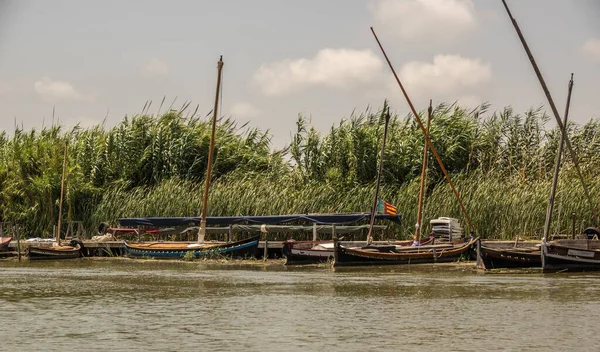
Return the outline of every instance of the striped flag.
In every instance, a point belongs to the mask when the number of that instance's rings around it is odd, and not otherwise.
[[[378,201],[378,212],[395,216],[397,215],[397,210],[396,206],[393,205],[380,199]]]

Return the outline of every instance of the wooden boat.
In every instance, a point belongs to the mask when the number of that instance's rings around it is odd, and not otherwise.
[[[181,259],[188,255],[192,255],[196,258],[207,257],[219,257],[223,256],[233,258],[245,258],[255,256],[258,248],[260,234],[249,238],[235,242],[216,244],[207,243],[202,245],[183,243],[129,243],[124,240],[124,247],[127,254],[132,257],[145,258],[170,259]]]
[[[389,250],[381,250],[376,248],[370,249],[362,249],[346,248],[338,244],[335,249],[333,266],[360,265],[391,265],[414,264],[431,263],[450,262],[458,260],[461,256],[466,255],[471,250],[477,239],[474,238],[459,244],[440,244],[436,245],[420,246],[416,248],[410,247],[400,247]]]
[[[48,260],[67,259],[71,259],[78,258],[82,256],[82,251],[84,247],[82,242],[77,239],[72,239],[69,245],[55,246],[51,247],[31,246],[27,247],[25,251],[25,255],[31,260]]]
[[[8,246],[12,239],[12,237],[0,237],[0,251],[4,251],[8,249]]]
[[[218,116],[218,106],[222,74],[223,62],[222,55],[217,64],[218,71],[215,101],[215,105],[213,111],[212,124],[209,148],[202,209],[197,243],[192,244],[186,243],[169,243],[161,242],[143,243],[135,244],[124,241],[124,246],[125,250],[130,256],[137,257],[166,258],[178,259],[190,254],[197,258],[211,256],[220,256],[239,257],[254,256],[258,247],[259,236],[254,236],[244,240],[234,242],[215,244],[204,242],[206,231],[208,207],[208,198],[211,175],[212,158],[214,147],[216,124]]]
[[[542,251],[541,257],[542,263],[542,268],[544,272],[568,271],[596,271],[600,270],[600,241],[594,240],[577,239],[575,240],[558,240],[547,243],[543,243],[541,247]]]
[[[68,245],[61,245],[62,204],[63,202],[66,164],[67,158],[68,142],[66,142],[64,152],[62,176],[58,218],[56,242],[52,247],[36,246],[28,246],[25,253],[29,259],[36,260],[43,259],[47,260],[68,259],[78,258],[83,255],[83,251],[84,247],[82,242],[77,239],[72,239]]]
[[[501,268],[520,268],[541,267],[541,255],[539,247],[507,248],[495,248],[481,245],[478,247],[480,260],[479,267],[487,270]]]
[[[286,259],[285,265],[317,264],[326,262],[333,258],[334,254],[333,241],[287,241],[283,243],[282,252]],[[413,245],[413,240],[409,240],[407,241],[400,241],[391,243],[387,246],[405,247]],[[433,237],[431,237],[421,243],[421,245],[430,245],[433,241]]]

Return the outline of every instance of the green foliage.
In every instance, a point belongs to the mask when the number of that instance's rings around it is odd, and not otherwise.
[[[159,116],[141,115],[126,117],[115,127],[107,129],[101,125],[86,129],[77,127],[68,131],[57,125],[27,132],[17,128],[13,135],[0,132],[0,220],[22,223],[31,236],[50,236],[57,221],[63,146],[69,140],[68,175],[65,200],[64,220],[82,220],[89,229],[102,221],[116,222],[119,217],[172,216],[196,216],[201,207],[211,122],[172,110]],[[384,121],[383,110],[354,112],[322,135],[313,128],[305,117],[300,114],[289,146],[280,151],[271,151],[270,133],[238,125],[229,119],[220,122],[217,129],[215,160],[209,197],[209,215],[260,215],[294,213],[369,212],[374,190]],[[542,230],[555,155],[560,134],[556,128],[547,128],[548,117],[539,107],[521,115],[508,108],[489,114],[487,104],[470,109],[455,105],[441,104],[435,108],[431,128],[431,138],[454,182],[480,235],[484,237],[512,238],[516,235],[538,237]],[[414,230],[423,144],[422,133],[413,116],[391,116],[382,180],[381,197],[398,206],[404,220],[401,226],[391,226],[387,237],[409,238]],[[592,120],[582,126],[569,123],[569,136],[579,156],[583,172],[595,202],[599,205],[600,120]],[[566,154],[556,201],[553,232],[569,232],[572,211],[584,219],[590,216],[590,210],[574,170],[570,156]],[[446,216],[458,217],[467,225],[434,157],[430,154],[424,219]]]

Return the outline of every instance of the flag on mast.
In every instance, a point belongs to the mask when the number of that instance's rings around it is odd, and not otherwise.
[[[378,211],[379,213],[388,214],[394,216],[398,215],[397,214],[397,207],[379,198],[378,203]]]

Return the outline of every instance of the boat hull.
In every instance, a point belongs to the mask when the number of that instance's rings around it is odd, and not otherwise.
[[[452,262],[458,260],[462,256],[467,255],[477,240],[472,238],[470,241],[458,245],[440,246],[427,246],[413,250],[409,250],[398,252],[381,252],[358,249],[346,248],[339,246],[337,248],[337,253],[333,266],[386,265],[399,265],[416,264],[433,263]]]
[[[12,237],[0,237],[0,251],[4,251],[8,250],[8,246],[12,239]]]
[[[512,268],[522,268],[541,267],[541,254],[539,248],[523,249],[515,249],[491,248],[482,245],[480,248],[480,257],[483,264],[483,269]]]
[[[64,249],[59,249],[52,247],[43,247],[31,246],[27,247],[25,254],[30,260],[50,260],[73,259],[81,257],[81,248],[80,244],[75,246],[63,246],[66,247],[72,247]]]
[[[560,241],[548,243],[542,245],[543,269],[544,272],[568,271],[600,271],[600,241],[596,240],[572,240]]]
[[[333,259],[334,255],[334,249],[312,249],[316,245],[326,243],[332,243],[332,241],[312,241],[310,242],[284,242],[282,250],[283,256],[286,258],[285,265],[293,265],[316,264],[323,263]],[[390,245],[399,246],[412,246],[413,240],[406,241],[396,242]],[[433,238],[429,238],[423,241],[421,245],[429,245],[433,240]]]
[[[136,258],[174,259],[181,259],[192,254],[195,258],[210,257],[217,257],[224,256],[234,258],[241,258],[254,257],[257,251],[259,242],[259,234],[244,240],[207,247],[193,248],[174,248],[166,246],[162,248],[158,247],[145,248],[134,244],[130,244],[125,241],[123,245],[128,256]]]

